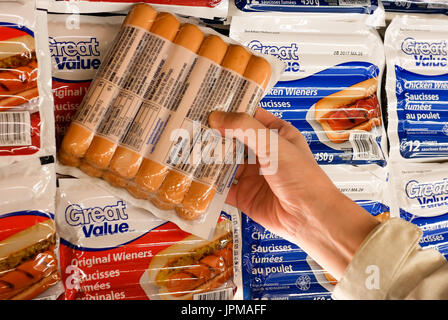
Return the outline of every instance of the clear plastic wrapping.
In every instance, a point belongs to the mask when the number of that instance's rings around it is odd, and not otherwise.
[[[51,111],[53,104],[51,89],[50,61],[48,51],[46,11],[36,10],[36,1],[1,1],[0,6],[0,166],[7,165],[15,161],[33,157],[45,156],[55,153],[54,132],[54,119]]]
[[[394,198],[393,205],[391,206],[392,214],[412,223],[419,227],[423,233],[419,243],[422,248],[434,248],[448,258],[448,225],[447,221],[448,217],[448,167],[447,163],[412,163],[402,164],[394,163],[391,167],[391,193]]]
[[[108,51],[112,41],[110,34],[115,34],[119,29],[125,15],[114,12],[105,12],[93,14],[85,14],[73,9],[70,13],[64,8],[53,5],[48,8],[49,47],[51,56],[52,70],[52,82],[55,111],[56,146],[59,146],[63,137],[95,74]]]
[[[25,160],[0,168],[0,300],[6,300],[57,299],[63,292],[59,274],[57,249],[58,243],[54,221],[56,184],[53,157],[39,159],[39,158]]]
[[[60,250],[62,278],[65,286],[65,300],[173,300],[212,299],[232,299],[235,292],[233,257],[233,229],[239,226],[232,223],[233,216],[238,213],[234,208],[226,207],[221,214],[213,237],[209,241],[185,232],[174,224],[151,215],[143,209],[134,206],[87,181],[76,179],[59,179],[59,185],[56,220],[59,234],[61,238]]]
[[[125,20],[108,54],[100,68],[62,142],[59,152],[59,160],[63,165],[80,168],[75,170],[67,168],[60,172],[82,177],[102,177],[96,182],[136,205],[144,207],[156,215],[175,222],[184,230],[206,238],[210,237],[232,179],[235,167],[234,150],[220,135],[208,127],[208,114],[214,110],[247,112],[252,115],[262,95],[276,82],[283,66],[280,61],[272,57],[254,53],[209,29],[190,24],[171,14],[157,12],[149,5],[141,4],[134,7]],[[212,157],[221,152],[221,159]]]
[[[261,0],[257,1],[247,0],[230,0],[229,7],[229,16],[247,16],[252,17],[261,16],[274,18],[277,17],[293,17],[297,18],[310,17],[319,17],[330,20],[341,18],[347,20],[361,20],[368,25],[374,27],[381,27],[385,26],[385,13],[382,1],[378,0],[361,0],[357,1],[337,0],[307,0],[279,1]]]
[[[242,213],[242,242],[240,254],[242,272],[242,281],[239,285],[243,288],[243,295],[236,297],[248,300],[322,300],[331,299],[331,293],[338,281],[298,246],[280,237],[264,228]],[[374,165],[357,166],[337,165],[321,166],[338,189],[379,220],[383,222],[390,218],[390,211],[391,201],[390,192],[387,186],[387,169]]]
[[[267,53],[283,60],[287,66],[278,83],[261,99],[260,106],[298,128],[306,140],[317,162],[322,165],[333,164],[376,164],[385,165],[387,158],[387,140],[381,105],[381,85],[385,61],[383,44],[376,30],[366,26],[363,21],[346,21],[334,15],[331,20],[320,17],[233,17],[229,35],[234,39],[241,42],[257,52]]]
[[[392,17],[395,15],[410,14],[448,14],[448,4],[443,0],[382,0],[383,5],[387,15],[387,18]]]
[[[69,10],[75,9],[85,13],[90,12],[128,11],[131,7],[137,3],[146,3],[150,4],[159,11],[166,11],[185,16],[210,19],[223,19],[227,17],[229,4],[228,0],[147,0],[143,1],[131,0],[78,0],[74,1],[68,0],[48,0],[53,6],[57,6],[61,8],[65,7]]]

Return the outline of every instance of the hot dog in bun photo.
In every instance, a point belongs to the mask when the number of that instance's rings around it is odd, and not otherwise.
[[[60,280],[57,268],[57,260],[54,254],[55,238],[55,228],[53,220],[48,219],[3,239],[0,243],[0,300],[29,300],[34,298],[58,282]]]
[[[37,85],[37,63],[34,44],[34,38],[29,35],[24,35],[18,37],[10,38],[6,40],[0,41],[0,111],[4,111],[23,104],[39,96]]]
[[[369,131],[375,127],[381,125],[381,111],[377,96],[378,81],[376,77],[360,82],[352,86],[323,98],[315,104],[315,118],[321,125],[330,141],[334,143],[342,143],[350,139],[350,131],[356,130]]]
[[[175,244],[158,253],[152,260],[149,266],[149,281],[158,287],[158,294],[161,299],[166,300],[189,300],[193,299],[193,295],[213,290],[225,284],[233,275],[233,238],[231,222],[228,220],[222,220],[217,226],[214,236],[211,240],[205,240],[193,235],[189,236]]]

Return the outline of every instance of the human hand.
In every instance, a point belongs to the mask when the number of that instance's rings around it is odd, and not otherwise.
[[[236,207],[272,232],[297,244],[338,279],[342,274],[357,249],[365,237],[378,223],[370,214],[342,194],[334,185],[315,161],[306,141],[299,131],[289,123],[276,117],[262,108],[258,108],[253,118],[243,113],[212,112],[209,118],[209,125],[224,135],[232,128],[232,133],[226,137],[235,138],[244,143],[257,157],[257,163],[244,163],[238,168],[235,179],[237,183],[231,186],[227,199],[228,203]],[[250,139],[250,135],[243,134],[247,130],[265,131],[266,141],[258,139]],[[275,173],[263,174],[267,166],[272,166],[272,161],[277,161]],[[269,135],[277,135],[277,146],[271,145]],[[259,144],[264,144],[267,152],[260,152]],[[277,151],[277,158],[272,155]]]

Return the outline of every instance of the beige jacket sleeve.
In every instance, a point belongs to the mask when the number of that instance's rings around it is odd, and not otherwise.
[[[435,249],[428,249],[424,250],[418,245],[423,232],[416,226],[399,218],[393,218],[377,227],[370,233],[356,253],[333,292],[332,298],[336,300],[349,299],[373,299],[377,300],[392,299],[448,299],[448,264],[445,258]]]

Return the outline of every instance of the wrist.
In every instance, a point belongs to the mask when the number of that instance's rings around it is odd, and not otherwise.
[[[324,182],[321,186],[317,185],[315,190],[319,190],[308,196],[308,200],[303,203],[300,209],[294,214],[296,222],[301,222],[292,236],[297,244],[324,268],[328,271],[335,277],[339,279],[350,262],[367,235],[380,223],[360,206],[340,192],[333,184]]]

